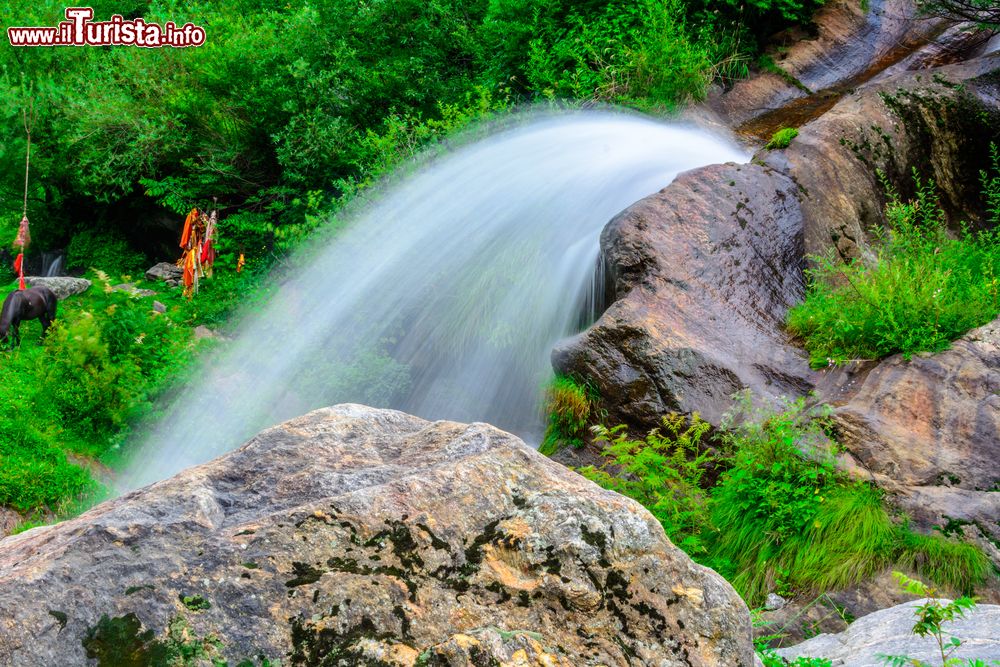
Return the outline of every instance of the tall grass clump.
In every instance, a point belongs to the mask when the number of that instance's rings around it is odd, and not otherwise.
[[[770,591],[788,595],[798,592],[821,593],[858,583],[894,565],[907,568],[937,583],[968,593],[992,575],[989,560],[978,548],[940,535],[919,535],[886,509],[882,491],[866,483],[852,480],[836,466],[836,444],[829,438],[830,422],[827,408],[808,408],[801,398],[779,410],[756,409],[744,395],[737,411],[712,435],[705,421],[672,414],[643,440],[630,440],[622,428],[596,428],[599,437],[608,443],[606,466],[581,468],[580,473],[601,485],[639,501],[660,521],[669,537],[696,560],[719,571],[751,605],[761,604]]]
[[[579,382],[572,377],[560,375],[554,378],[547,388],[545,395],[545,411],[548,416],[547,427],[539,450],[544,454],[551,455],[565,446],[570,445],[578,448],[583,446],[587,425],[593,414],[597,397],[596,390],[590,385]]]
[[[971,231],[966,224],[957,238],[949,235],[933,181],[923,181],[914,170],[916,199],[903,202],[893,188],[887,187],[890,199],[886,207],[887,231],[880,233],[874,257],[843,264],[831,256],[815,258],[819,265],[809,272],[810,285],[805,301],[788,313],[788,328],[803,339],[813,365],[818,367],[853,359],[877,359],[896,353],[939,352],[968,330],[987,323],[1000,314],[1000,175],[1000,152],[994,144],[991,151],[994,175],[980,174],[990,225],[983,231]]]

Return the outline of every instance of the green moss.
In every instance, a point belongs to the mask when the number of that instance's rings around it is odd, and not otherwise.
[[[149,584],[144,584],[142,585],[134,586],[130,586],[125,589],[125,595],[129,596],[141,591],[146,590],[155,590],[155,585]]]
[[[166,666],[173,654],[167,645],[154,639],[154,630],[143,629],[142,623],[133,612],[119,617],[110,617],[104,614],[96,625],[88,629],[82,643],[88,659],[97,659],[97,667],[133,667]]]
[[[782,128],[774,133],[771,139],[764,147],[770,150],[783,149],[788,147],[793,139],[798,136],[798,130],[794,128]]]
[[[326,571],[308,564],[299,562],[293,562],[292,565],[295,577],[285,582],[286,588],[293,588],[314,583],[319,580]]]
[[[48,612],[59,624],[61,629],[65,628],[68,618],[64,612],[50,609]]]
[[[188,609],[192,611],[202,611],[211,608],[211,603],[206,599],[200,595],[193,595],[189,596],[181,594],[178,597],[182,604]]]

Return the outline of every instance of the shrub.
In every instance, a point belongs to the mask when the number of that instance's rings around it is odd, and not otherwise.
[[[970,329],[988,322],[1000,314],[1000,227],[974,233],[966,228],[958,238],[949,238],[933,182],[921,180],[914,171],[917,199],[903,203],[892,188],[887,209],[888,233],[881,235],[875,258],[840,264],[832,256],[813,258],[819,265],[808,273],[810,284],[805,301],[788,312],[789,331],[803,338],[813,366],[822,366],[850,359],[877,359],[898,352],[908,356],[921,351],[936,352],[947,348],[950,342]],[[990,179],[984,174],[982,178],[994,225],[1000,208],[1000,179]],[[1000,159],[994,146],[993,168],[1000,173]]]
[[[644,440],[631,440],[622,425],[609,429],[602,426],[595,427],[596,441],[607,443],[603,455],[613,459],[617,469],[614,474],[591,466],[581,468],[579,472],[600,485],[639,501],[659,520],[672,540],[689,554],[705,553],[704,533],[709,530],[708,493],[702,488],[704,476],[717,464],[716,454],[702,441],[711,426],[696,414],[689,418],[684,415],[671,414],[662,418],[661,427],[650,431]]]
[[[601,468],[585,467],[580,472],[600,485],[638,500],[658,518],[670,538],[694,558],[724,575],[751,606],[761,603],[769,592],[826,591],[857,583],[896,563],[940,583],[966,592],[986,581],[991,571],[988,558],[975,547],[936,535],[918,535],[886,511],[881,490],[850,479],[835,466],[834,445],[828,438],[828,411],[819,408],[807,409],[801,399],[777,411],[751,408],[749,396],[742,396],[739,410],[727,419],[709,444],[705,442],[709,427],[699,419],[672,415],[642,441],[629,440],[621,428],[595,430],[609,445],[604,453],[609,462]]]
[[[145,255],[132,249],[124,237],[114,232],[104,232],[87,227],[77,231],[72,237],[67,247],[67,257],[66,264],[68,269],[98,269],[112,275],[132,274],[140,271],[148,264]]]
[[[784,128],[775,132],[772,136],[771,140],[764,147],[770,150],[780,149],[784,149],[788,147],[793,139],[798,136],[798,130],[794,128]]]
[[[85,469],[73,462],[84,457],[112,458],[132,423],[150,409],[154,397],[176,379],[190,346],[192,321],[178,323],[171,316],[184,316],[178,307],[171,315],[153,313],[150,299],[111,289],[106,274],[92,274],[94,285],[87,293],[60,301],[57,318],[43,344],[39,345],[39,328],[33,323],[25,323],[22,347],[4,352],[0,372],[0,502],[28,514],[52,510],[58,515],[83,506],[90,499],[101,491]]]
[[[546,412],[548,416],[548,425],[539,450],[545,454],[552,454],[567,445],[581,448],[584,444],[583,438],[597,398],[595,390],[589,385],[580,383],[568,376],[557,376],[550,384],[546,391]]]

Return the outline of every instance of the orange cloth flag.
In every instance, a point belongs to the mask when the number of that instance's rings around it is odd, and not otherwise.
[[[198,216],[198,212],[197,208],[193,208],[186,218],[179,247],[186,248],[190,239],[193,224]]]
[[[183,283],[186,289],[191,289],[194,284],[195,260],[195,251],[191,250],[185,254],[183,272]]]

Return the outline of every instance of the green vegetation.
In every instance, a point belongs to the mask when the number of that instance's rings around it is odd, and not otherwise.
[[[904,592],[927,599],[924,603],[916,606],[914,613],[917,620],[911,632],[916,636],[933,638],[939,651],[941,667],[1000,667],[1000,660],[993,659],[988,663],[978,659],[963,659],[953,655],[963,644],[962,640],[946,631],[943,625],[965,617],[966,612],[974,611],[976,605],[975,598],[961,597],[952,601],[943,601],[939,599],[937,590],[900,572],[894,572],[893,575]],[[891,667],[933,667],[931,664],[918,659],[900,655],[879,655],[885,664]]]
[[[819,658],[815,658],[800,656],[790,662],[780,656],[772,649],[763,644],[758,642],[756,644],[758,656],[761,660],[763,667],[832,667],[832,663],[829,659]]]
[[[793,139],[798,136],[798,130],[794,128],[782,128],[774,133],[771,139],[764,147],[770,150],[783,149],[788,147]]]
[[[584,475],[603,486],[639,501],[660,521],[675,543],[690,554],[706,554],[705,540],[712,527],[708,510],[709,495],[705,487],[705,476],[718,457],[702,441],[711,426],[696,414],[689,419],[683,415],[672,414],[663,417],[661,427],[650,431],[644,440],[631,440],[622,424],[611,429],[601,426],[595,427],[597,441],[607,443],[604,454],[612,459],[618,468],[614,473],[591,467],[582,470]]]
[[[179,291],[139,282],[138,286],[160,290],[156,297],[141,297],[112,288],[108,276],[100,272],[89,274],[95,284],[85,293],[60,302],[56,321],[43,344],[39,344],[40,328],[36,320],[22,323],[22,346],[3,352],[0,375],[0,504],[36,517],[24,526],[31,527],[50,512],[58,516],[70,514],[102,495],[100,486],[86,470],[88,460],[111,465],[119,459],[121,446],[133,425],[153,413],[155,399],[174,384],[185,381],[184,365],[198,351],[191,330],[199,324],[217,325],[259,282],[255,274],[219,274],[213,281],[205,281],[203,294],[194,302],[181,298]],[[158,299],[169,308],[163,315],[152,311],[152,300]]]
[[[343,0],[279,3],[250,0],[155,2],[91,2],[97,21],[116,13],[157,23],[190,21],[206,28],[207,42],[198,48],[8,48],[0,51],[0,126],[7,138],[0,151],[0,237],[11,236],[20,216],[24,147],[21,111],[32,97],[36,111],[28,211],[38,249],[68,246],[72,264],[115,272],[133,270],[133,258],[114,246],[125,238],[133,250],[158,258],[176,240],[161,224],[164,214],[184,215],[192,206],[208,207],[216,196],[222,212],[220,262],[235,262],[234,250],[244,249],[249,262],[268,262],[313,230],[320,218],[360,185],[371,182],[424,146],[501,109],[538,101],[609,102],[663,112],[703,95],[711,81],[745,74],[762,38],[783,27],[808,20],[818,0],[756,0],[750,4],[701,0],[600,0],[584,3],[561,0],[409,0],[360,4]],[[64,2],[15,2],[9,12],[15,25],[49,26],[63,19]]]
[[[548,425],[539,449],[543,454],[551,455],[568,444],[578,448],[583,446],[587,426],[594,412],[594,406],[597,398],[596,391],[592,386],[579,383],[570,376],[556,376],[546,390],[546,414],[548,414]]]
[[[755,410],[744,395],[740,410],[709,438],[707,425],[699,419],[672,415],[643,440],[630,440],[623,429],[598,428],[598,439],[610,443],[605,451],[609,463],[602,468],[586,467],[579,471],[600,485],[632,497],[647,506],[663,525],[670,539],[697,560],[723,574],[751,605],[760,604],[769,592],[828,591],[856,583],[896,563],[940,583],[968,592],[992,575],[988,558],[973,546],[938,535],[918,535],[909,529],[904,519],[891,516],[883,505],[881,492],[867,484],[853,481],[836,468],[834,444],[829,440],[829,420],[825,411],[806,409],[802,399],[777,412]]]
[[[803,339],[813,365],[818,367],[851,359],[876,359],[899,352],[908,356],[922,351],[937,352],[947,348],[950,342],[972,328],[983,325],[1000,314],[1000,150],[992,146],[993,175],[980,174],[990,222],[986,230],[972,231],[965,226],[957,239],[949,236],[933,181],[922,181],[915,171],[916,199],[904,202],[887,183],[890,200],[886,208],[889,232],[882,234],[873,258],[842,264],[831,256],[814,258],[819,265],[809,272],[810,284],[805,301],[788,313],[788,328]]]

